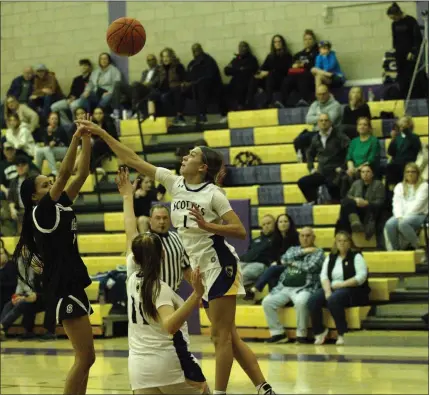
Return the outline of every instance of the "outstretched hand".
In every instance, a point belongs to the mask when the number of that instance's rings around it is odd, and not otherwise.
[[[90,139],[91,135],[91,132],[82,124],[78,124],[77,122],[77,129],[73,137],[75,137],[79,139]],[[86,114],[86,120],[90,122],[91,118],[90,114]]]
[[[128,168],[122,166],[118,171],[115,181],[118,187],[119,193],[120,191],[121,196],[133,196],[133,186],[130,181]]]
[[[89,132],[94,135],[96,135],[102,137],[105,132],[101,127],[94,123],[88,118],[89,119],[83,120],[75,120],[75,122],[78,126],[78,130],[81,126],[83,127]]]

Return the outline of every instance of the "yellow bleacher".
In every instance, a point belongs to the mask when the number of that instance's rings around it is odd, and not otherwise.
[[[163,117],[159,117],[154,121],[147,119],[141,123],[142,133],[145,135],[166,134],[168,130],[168,125],[167,118]],[[140,135],[138,123],[138,119],[132,119],[128,120],[122,120],[120,124],[121,136],[129,136]]]
[[[393,112],[396,117],[400,117],[404,115],[405,111],[404,102],[403,100],[393,100],[389,101],[380,101],[368,102],[372,118],[376,117],[379,118],[381,112]]]
[[[296,154],[294,148],[293,144],[283,144],[279,145],[252,146],[232,147],[229,150],[230,164],[234,164],[237,155],[242,152],[250,152],[255,154],[261,159],[263,164],[296,162],[297,160]]]
[[[228,124],[230,128],[245,128],[250,127],[269,126],[278,125],[278,109],[268,109],[266,110],[240,111],[228,113]]]

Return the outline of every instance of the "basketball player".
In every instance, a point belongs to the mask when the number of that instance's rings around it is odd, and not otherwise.
[[[128,169],[121,168],[116,179],[119,191],[124,198],[124,220],[126,232],[127,252],[127,262],[133,260],[137,268],[127,266],[127,281],[129,337],[129,379],[134,394],[195,394],[210,393],[205,378],[197,361],[188,350],[189,341],[186,320],[198,304],[204,292],[199,273],[190,276],[194,292],[185,303],[162,279],[161,271],[165,254],[160,236],[150,233],[138,234],[133,207],[133,188],[129,178]]]
[[[120,160],[140,173],[160,182],[172,196],[172,223],[178,230],[193,269],[199,268],[205,288],[203,303],[212,325],[211,332],[216,354],[215,394],[222,394],[226,392],[234,356],[253,382],[259,394],[273,394],[272,388],[265,380],[255,356],[249,347],[240,339],[235,326],[236,296],[245,294],[238,263],[239,259],[233,248],[225,241],[224,237],[246,238],[246,232],[239,218],[232,209],[222,189],[215,185],[223,168],[222,157],[215,151],[206,147],[195,147],[184,159],[180,170],[182,176],[175,176],[168,169],[158,168],[143,160],[132,150],[111,137],[107,132],[89,121],[76,121],[94,134],[100,136],[110,147]]]
[[[21,256],[25,268],[33,267],[35,271],[42,273],[43,295],[48,303],[56,304],[56,312],[57,322],[62,324],[75,352],[75,361],[66,379],[64,390],[64,394],[85,394],[89,371],[95,360],[92,330],[89,318],[92,310],[84,289],[91,283],[86,267],[79,254],[76,242],[77,234],[77,226],[76,217],[71,207],[89,173],[89,168],[91,149],[91,136],[83,126],[79,126],[73,137],[54,184],[44,175],[28,178],[22,183],[20,194],[25,208],[22,232],[12,260],[17,264]],[[82,152],[79,163],[77,177],[66,187],[72,173],[80,140],[82,140]],[[28,279],[22,279],[28,283]]]

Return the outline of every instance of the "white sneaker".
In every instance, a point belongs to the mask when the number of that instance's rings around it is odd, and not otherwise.
[[[345,344],[344,339],[344,337],[340,335],[338,335],[336,343],[336,345],[341,346],[339,345],[343,345]]]
[[[223,124],[221,123],[228,123],[228,119],[227,116],[225,116],[221,118],[219,122],[219,123]]]
[[[329,331],[328,328],[326,328],[323,333],[320,334],[315,336],[315,340],[314,344],[316,345],[320,345],[324,344],[325,341]]]

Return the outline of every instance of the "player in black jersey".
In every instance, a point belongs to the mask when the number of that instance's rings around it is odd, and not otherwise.
[[[13,258],[16,266],[21,258],[26,268],[31,266],[38,272],[42,272],[43,295],[48,305],[56,305],[57,322],[61,323],[75,351],[75,361],[68,375],[65,383],[64,394],[85,394],[89,371],[95,360],[95,355],[92,331],[89,316],[92,312],[91,306],[84,290],[91,282],[86,267],[81,258],[77,246],[77,223],[75,214],[71,207],[89,173],[91,149],[91,136],[81,125],[74,134],[66,155],[63,160],[56,180],[53,184],[48,177],[41,175],[26,179],[22,184],[20,193],[25,209],[22,231]],[[79,160],[77,176],[68,184],[73,171],[78,145],[82,139],[82,153]]]

